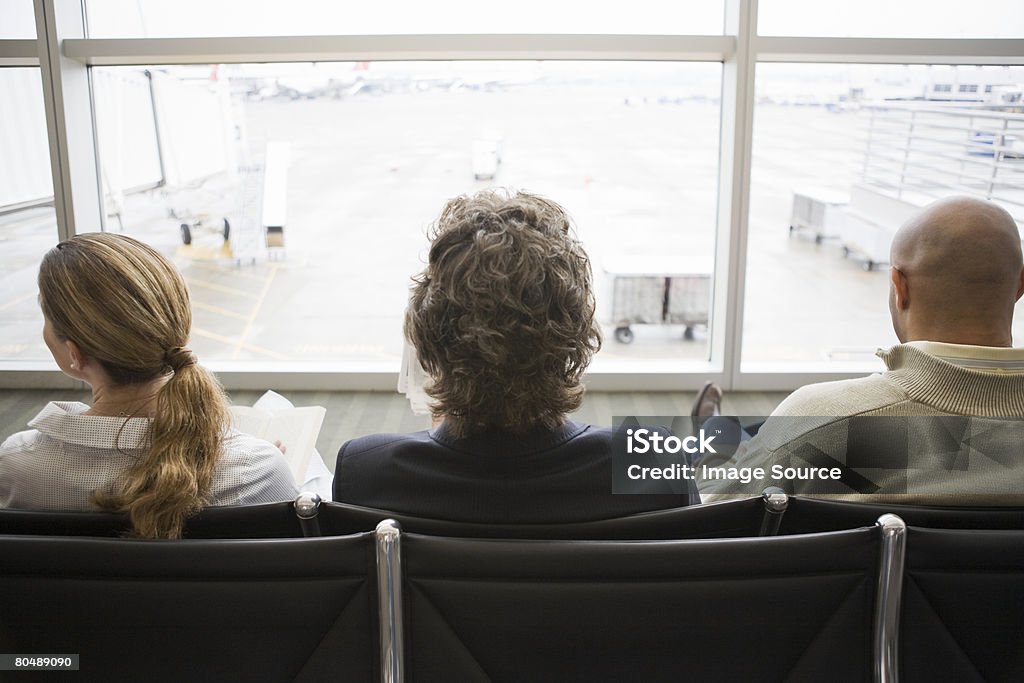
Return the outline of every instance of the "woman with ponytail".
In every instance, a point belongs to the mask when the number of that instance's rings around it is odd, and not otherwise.
[[[51,402],[28,425],[34,429],[11,436],[0,448],[0,507],[57,510],[105,510],[128,513],[136,536],[148,538],[179,538],[186,519],[204,506],[261,503],[292,499],[297,491],[285,461],[274,445],[231,429],[228,401],[217,379],[200,365],[187,345],[191,326],[191,305],[186,285],[174,266],[154,249],[130,237],[107,233],[87,233],[60,243],[44,257],[38,276],[39,298],[45,321],[43,337],[62,372],[91,386],[93,404]]]

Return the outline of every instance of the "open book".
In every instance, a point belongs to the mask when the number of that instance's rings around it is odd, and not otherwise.
[[[285,448],[284,456],[298,487],[306,480],[307,471],[326,412],[325,408],[320,406],[294,407],[287,399],[273,391],[268,391],[252,406],[231,406],[234,426],[240,431],[273,442],[280,441]]]

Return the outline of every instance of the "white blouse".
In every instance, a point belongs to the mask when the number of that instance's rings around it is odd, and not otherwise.
[[[95,509],[90,500],[93,490],[107,490],[123,472],[147,453],[150,419],[130,418],[83,415],[89,406],[76,402],[50,402],[29,424],[33,429],[14,434],[0,445],[0,507],[46,510],[86,511]],[[294,499],[297,490],[286,462],[275,445],[232,429],[225,438],[210,494],[210,505],[239,505],[266,503]]]

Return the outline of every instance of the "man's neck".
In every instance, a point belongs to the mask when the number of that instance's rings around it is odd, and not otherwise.
[[[903,342],[924,341],[976,346],[1008,348],[1012,346],[1012,334],[1008,331],[990,331],[962,330],[926,330],[907,334]]]

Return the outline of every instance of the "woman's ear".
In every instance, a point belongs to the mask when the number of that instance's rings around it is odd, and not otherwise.
[[[71,369],[81,371],[88,361],[87,357],[78,345],[73,340],[64,340],[62,343],[65,347],[68,353],[69,363]]]

